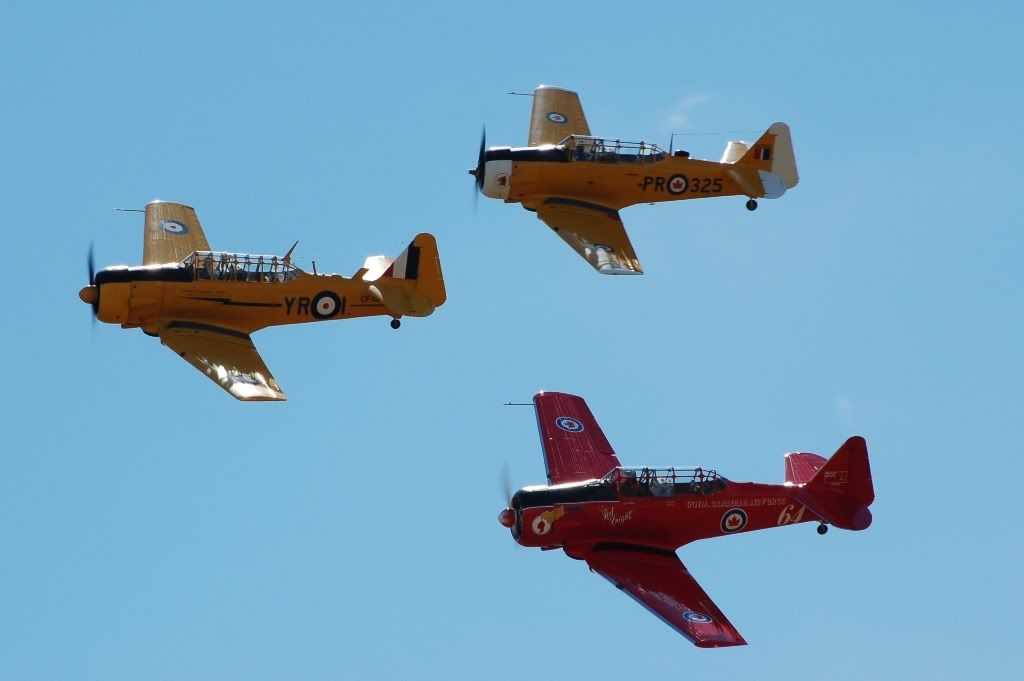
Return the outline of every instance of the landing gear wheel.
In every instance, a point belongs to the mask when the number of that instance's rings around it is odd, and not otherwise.
[[[749,199],[745,205],[748,211],[753,211],[757,209],[758,205],[757,201],[753,199]]]
[[[825,535],[828,531],[828,526],[823,523],[818,526],[816,530],[819,535]]]
[[[400,328],[401,324],[400,320],[398,319],[392,319],[390,323],[391,328],[396,330]]]

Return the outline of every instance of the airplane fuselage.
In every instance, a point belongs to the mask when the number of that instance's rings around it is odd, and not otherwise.
[[[482,191],[488,197],[501,199],[509,203],[521,203],[528,209],[537,210],[544,198],[551,196],[568,197],[591,201],[615,210],[636,204],[741,195],[753,198],[765,196],[770,193],[756,167],[694,159],[666,154],[581,154],[561,145],[521,148],[497,147],[486,150]]]
[[[282,281],[275,278],[237,275],[232,279],[201,276],[201,269],[174,263],[168,265],[107,268],[96,273],[96,282],[99,301],[97,315],[98,320],[128,327],[140,327],[153,334],[168,320],[183,319],[228,327],[247,333],[270,326],[380,315],[394,315],[371,289],[371,283],[338,275],[313,275],[295,270],[291,279]]]
[[[516,516],[515,526],[511,528],[516,541],[524,547],[563,548],[572,556],[574,545],[585,548],[601,543],[622,543],[656,547],[670,551],[696,540],[810,521],[820,520],[794,496],[800,486],[736,482],[719,479],[702,484],[679,485],[653,490],[600,481],[549,487],[526,487],[513,497],[512,509]]]

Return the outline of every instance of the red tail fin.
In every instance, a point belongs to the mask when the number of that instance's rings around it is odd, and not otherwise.
[[[847,498],[867,507],[874,501],[874,493],[865,439],[856,435],[847,440],[808,484],[807,488],[818,488],[840,492]]]
[[[795,494],[801,501],[825,521],[843,529],[859,530],[868,527],[871,522],[871,514],[867,507],[875,500],[866,444],[863,438],[856,436],[848,439],[803,488]]]

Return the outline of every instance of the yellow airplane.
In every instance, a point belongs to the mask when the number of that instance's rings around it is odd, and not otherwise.
[[[758,198],[778,198],[799,182],[789,128],[785,123],[774,123],[751,147],[742,142],[729,142],[720,162],[692,159],[686,151],[665,152],[654,144],[591,136],[577,92],[541,85],[534,91],[528,147],[486,147],[485,135],[481,141],[477,167],[469,171],[483,195],[521,205],[533,212],[601,274],[643,274],[642,269],[619,216],[619,210],[633,204],[735,195],[747,196],[746,208],[756,210]]]
[[[335,274],[305,273],[291,262],[292,247],[284,257],[212,251],[192,206],[156,200],[146,205],[143,266],[110,266],[95,273],[91,248],[88,261],[89,283],[78,296],[92,306],[94,318],[126,328],[138,328],[155,337],[240,401],[287,399],[250,340],[251,332],[270,326],[380,315],[392,316],[391,328],[399,329],[401,316],[428,316],[447,299],[435,237],[420,233],[397,259],[371,255],[351,278]]]

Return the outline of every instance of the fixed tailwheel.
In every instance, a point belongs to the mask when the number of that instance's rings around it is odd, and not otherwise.
[[[818,526],[816,531],[820,535],[825,535],[828,531],[828,526],[823,523]]]
[[[757,201],[753,199],[749,199],[745,205],[748,211],[753,211],[757,209],[758,205]]]
[[[390,325],[392,329],[399,329],[401,325],[401,323],[399,319],[396,318],[391,320]]]

